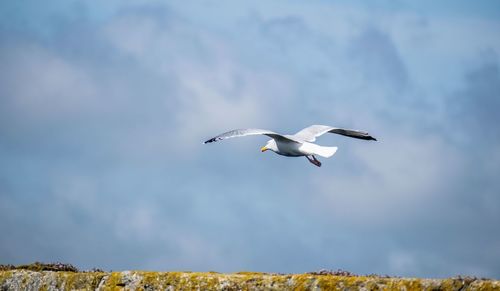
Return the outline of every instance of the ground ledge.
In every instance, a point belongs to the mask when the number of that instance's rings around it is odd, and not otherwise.
[[[391,278],[372,276],[345,276],[313,274],[288,274],[290,275],[245,272],[226,274],[211,272],[204,273],[190,272],[152,272],[138,271],[104,272],[36,271],[15,269],[0,271],[0,290],[123,290],[279,290],[421,290],[500,290],[500,281],[496,280],[457,277],[448,279]]]

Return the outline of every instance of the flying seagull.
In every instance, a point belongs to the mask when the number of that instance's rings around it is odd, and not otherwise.
[[[313,143],[318,137],[326,133],[334,133],[354,138],[366,140],[377,140],[366,132],[356,130],[344,129],[323,125],[312,125],[292,135],[284,135],[276,133],[272,131],[261,129],[238,129],[229,131],[216,136],[204,142],[206,144],[230,138],[254,135],[265,135],[271,138],[261,150],[263,152],[270,150],[280,155],[291,157],[296,157],[305,156],[313,165],[320,167],[322,163],[314,156],[316,155],[327,158],[333,156],[337,150],[337,147],[330,147],[320,146]]]

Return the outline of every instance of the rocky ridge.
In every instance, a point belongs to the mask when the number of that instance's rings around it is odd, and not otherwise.
[[[395,278],[372,276],[335,275],[328,272],[320,272],[305,274],[275,274],[244,272],[229,274],[224,274],[213,272],[200,273],[196,272],[157,272],[135,271],[111,272],[92,271],[86,272],[42,270],[36,271],[25,269],[5,269],[0,271],[0,290],[145,290],[500,290],[500,281],[474,278],[425,279],[411,278]]]

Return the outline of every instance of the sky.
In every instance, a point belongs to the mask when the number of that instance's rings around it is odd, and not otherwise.
[[[22,264],[37,261],[70,263],[82,269],[233,272],[244,271],[295,273],[338,268],[361,274],[431,277],[463,275],[500,278],[500,82],[500,5],[495,1],[271,1],[142,1],[25,0],[0,2],[0,241],[0,264]],[[205,145],[203,141],[233,128],[264,128],[289,135],[312,124],[323,124],[367,131],[379,140],[375,143],[328,134],[316,140],[321,145],[340,147],[336,154],[317,169],[304,158],[286,158],[270,152],[260,153],[267,137],[248,137]]]

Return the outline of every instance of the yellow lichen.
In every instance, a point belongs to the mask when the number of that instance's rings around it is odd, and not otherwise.
[[[119,290],[123,287],[122,284],[121,279],[122,277],[120,272],[111,272],[113,273],[109,273],[107,278],[105,278],[106,280],[103,289],[104,290],[108,291],[109,290]]]

